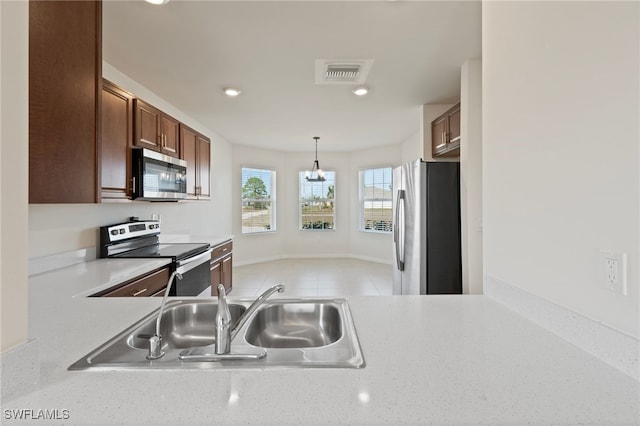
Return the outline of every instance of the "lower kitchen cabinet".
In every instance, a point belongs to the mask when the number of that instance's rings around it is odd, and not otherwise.
[[[163,295],[165,289],[170,275],[170,267],[166,267],[138,277],[101,292],[92,295],[92,297],[147,297],[159,295]]]
[[[210,265],[211,275],[211,291],[213,296],[217,296],[218,294],[217,288],[219,284],[223,284],[227,294],[232,290],[232,241],[227,241],[213,248]]]

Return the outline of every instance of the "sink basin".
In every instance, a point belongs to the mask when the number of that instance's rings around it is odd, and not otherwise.
[[[322,347],[333,343],[342,337],[342,324],[339,311],[335,306],[324,303],[287,303],[268,306],[257,312],[248,327],[245,336],[246,341],[252,345],[267,348],[301,348]]]
[[[137,369],[195,369],[297,367],[363,368],[365,363],[347,301],[343,299],[275,299],[267,302],[240,328],[231,344],[231,354],[253,354],[266,352],[266,356],[249,360],[241,359],[201,360],[214,352],[215,332],[215,317],[218,307],[216,300],[181,299],[167,302],[161,323],[161,328],[164,356],[154,360],[145,359],[148,352],[148,339],[154,334],[158,311],[153,312],[94,350],[70,366],[69,370],[99,369],[104,370]],[[228,304],[234,325],[254,300],[228,299]],[[198,355],[196,360],[189,359],[188,355]]]
[[[163,341],[163,350],[180,349],[211,345],[215,343],[215,320],[218,305],[213,303],[189,303],[165,307],[165,311],[162,317],[160,333]],[[155,334],[157,312],[153,319],[129,334],[127,338],[127,344],[133,348],[148,350],[149,346],[149,338]],[[246,309],[245,306],[237,305],[229,305],[232,321],[236,321]]]

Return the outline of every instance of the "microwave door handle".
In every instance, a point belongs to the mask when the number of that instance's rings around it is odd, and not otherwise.
[[[132,178],[132,193],[135,194],[136,192],[136,178],[134,175]]]

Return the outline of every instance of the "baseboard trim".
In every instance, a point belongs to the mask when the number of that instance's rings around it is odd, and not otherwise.
[[[7,397],[22,391],[28,390],[39,382],[40,372],[39,340],[35,339],[30,339],[20,345],[0,354],[0,375],[2,378],[0,397],[3,400]]]
[[[387,260],[364,256],[345,254],[334,253],[330,254],[289,255],[270,256],[243,261],[236,261],[234,258],[233,265],[236,266],[244,266],[278,260],[297,259],[315,259],[319,258],[326,259],[354,259],[383,264],[388,265],[392,265],[392,262]]]
[[[541,298],[514,286],[489,276],[484,276],[484,294],[567,341],[640,382],[640,340],[563,307]]]

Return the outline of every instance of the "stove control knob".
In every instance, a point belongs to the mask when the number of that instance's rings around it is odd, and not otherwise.
[[[124,234],[125,233],[125,229],[120,229],[119,232],[120,234]]]
[[[111,235],[118,235],[118,230],[112,230],[110,231]]]

